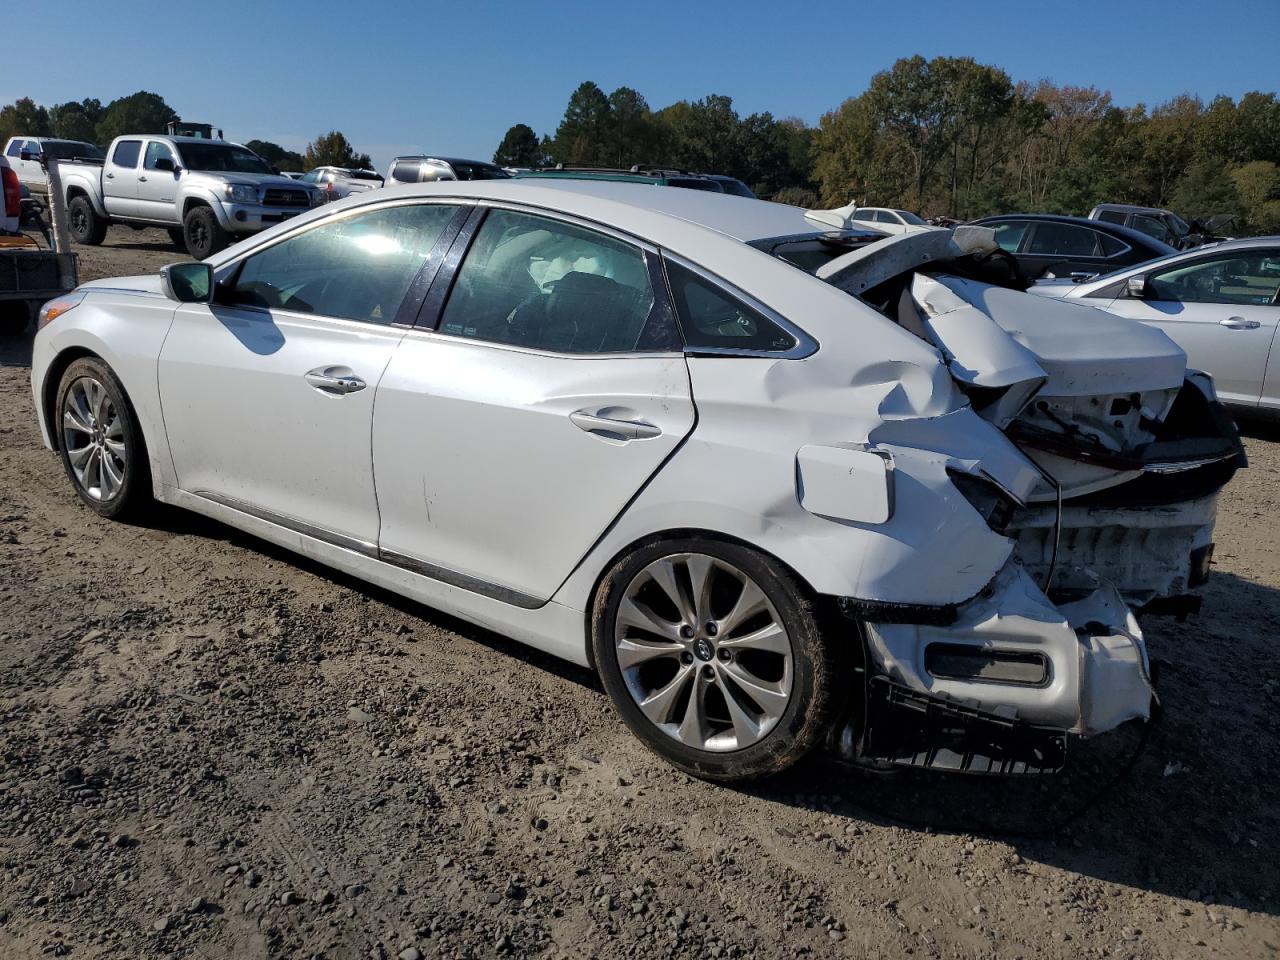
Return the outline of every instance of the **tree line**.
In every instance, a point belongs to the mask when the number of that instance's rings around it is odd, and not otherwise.
[[[1239,98],[1181,95],[1163,104],[1122,106],[1097,87],[1013,81],[1004,70],[966,57],[903,58],[872,78],[866,89],[823,115],[816,126],[766,112],[740,115],[729,96],[714,94],[653,109],[639,91],[625,86],[608,93],[589,80],[573,90],[556,130],[540,135],[526,123],[512,125],[500,142],[493,159],[504,166],[533,167],[554,164],[626,167],[639,163],[734,175],[762,196],[805,206],[839,206],[851,202],[902,207],[924,214],[965,218],[1010,211],[1084,214],[1098,202],[1115,201],[1170,207],[1188,218],[1235,213],[1232,234],[1280,232],[1280,103],[1275,92],[1250,91]],[[0,109],[0,141],[14,134],[61,137],[105,144],[121,133],[161,133],[178,114],[157,94],[141,91],[105,104],[92,98],[44,107],[25,97]],[[368,167],[371,160],[334,129],[314,139],[302,154],[259,139],[245,144],[278,168],[301,171],[322,165]]]
[[[179,114],[159,95],[145,90],[104,104],[98,98],[67,102],[47,107],[37,104],[30,98],[22,98],[0,109],[0,144],[15,136],[50,137],[106,145],[118,136],[129,134],[164,134],[170,122],[180,120]],[[341,132],[334,130],[319,136],[307,146],[303,153],[288,150],[272,142],[255,139],[244,144],[273,166],[289,171],[308,170],[317,166],[368,167],[373,163],[368,155],[356,151]]]
[[[1240,98],[1179,96],[1161,105],[1121,107],[1098,87],[1014,82],[1004,70],[965,57],[904,58],[873,77],[866,90],[823,115],[815,128],[794,117],[777,119],[767,112],[740,117],[728,96],[713,95],[652,110],[639,92],[625,86],[608,94],[589,81],[574,90],[556,131],[539,137],[527,123],[510,127],[495,153],[494,162],[521,167],[553,163],[620,166],[651,162],[740,178],[762,196],[806,206],[857,203],[901,207],[923,214],[968,218],[1009,211],[1085,214],[1098,202],[1125,202],[1172,208],[1188,218],[1235,213],[1231,232],[1280,233],[1280,105],[1274,92],[1248,92]]]

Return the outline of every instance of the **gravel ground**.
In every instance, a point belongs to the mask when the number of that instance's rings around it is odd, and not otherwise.
[[[113,525],[81,508],[54,457],[40,446],[30,403],[28,339],[0,344],[0,957],[23,957],[715,957],[1268,957],[1280,950],[1279,763],[1280,431],[1253,427],[1247,442],[1252,464],[1222,496],[1216,568],[1201,618],[1147,625],[1166,712],[1143,745],[1139,731],[1122,731],[1075,751],[1078,765],[1056,778],[1015,781],[858,772],[818,757],[778,781],[737,791],[688,779],[648,754],[623,728],[591,675],[193,516],[162,510],[146,526]],[[114,229],[103,248],[81,249],[84,278],[146,272],[179,258],[161,232]]]

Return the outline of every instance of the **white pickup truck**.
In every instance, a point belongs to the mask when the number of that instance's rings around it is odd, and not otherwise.
[[[114,139],[102,165],[79,161],[59,165],[68,210],[72,237],[78,243],[96,245],[103,241],[109,224],[162,227],[196,259],[202,260],[225,248],[237,235],[257,232],[321,204],[324,198],[320,191],[275,172],[265,161],[243,146],[223,141],[177,136],[127,135]]]

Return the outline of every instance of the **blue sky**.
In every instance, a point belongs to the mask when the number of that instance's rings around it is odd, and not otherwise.
[[[296,150],[327,129],[339,129],[383,171],[396,153],[423,151],[488,159],[508,126],[523,121],[541,133],[554,131],[571,90],[588,78],[608,91],[623,85],[637,88],[654,108],[716,92],[731,96],[741,114],[763,110],[816,123],[823,113],[864,90],[870,77],[904,55],[966,55],[1004,68],[1015,81],[1041,79],[1108,89],[1119,104],[1158,103],[1185,91],[1205,98],[1279,87],[1280,0],[1133,0],[999,3],[987,2],[762,2],[659,4],[546,0],[524,3],[421,3],[277,0],[206,2],[130,0],[107,5],[95,0],[8,1],[4,18],[5,36],[32,38],[19,54],[0,57],[0,105],[27,94],[44,105],[92,96],[105,102],[144,88],[160,94],[186,119],[214,122],[233,140],[268,139]]]

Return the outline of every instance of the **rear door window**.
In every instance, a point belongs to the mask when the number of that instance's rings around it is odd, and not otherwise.
[[[574,224],[516,211],[490,210],[460,268],[440,322],[440,333],[558,353],[580,354],[679,350],[679,341],[672,319],[655,297],[644,252],[632,244]]]
[[[418,182],[418,176],[419,166],[417,162],[407,161],[394,163],[390,172],[391,179],[399,182],[410,183]]]
[[[1093,230],[1074,224],[1045,221],[1036,224],[1034,232],[1025,249],[1026,253],[1031,254],[1076,257],[1097,257],[1101,255],[1101,248],[1098,242],[1098,234]]]
[[[141,140],[125,140],[118,143],[112,155],[112,163],[117,166],[131,169],[137,167],[141,148]]]

